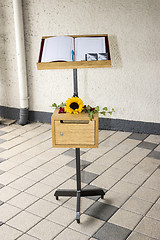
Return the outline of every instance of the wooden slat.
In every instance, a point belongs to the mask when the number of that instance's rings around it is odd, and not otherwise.
[[[95,121],[89,121],[89,123],[87,124],[72,124],[60,123],[60,121],[55,121],[55,144],[77,144],[83,145],[82,144],[94,145],[95,143],[95,138],[94,140],[95,132],[95,125],[94,127]],[[63,136],[60,135],[63,134]]]
[[[83,37],[108,37],[108,34],[93,34],[89,35],[63,35],[65,36],[74,37],[72,38]],[[42,39],[44,39],[52,37],[57,37],[55,36],[43,36]]]
[[[89,120],[88,113],[84,113],[84,112],[78,114],[62,113],[59,114],[58,111],[60,110],[56,109],[55,109],[53,114],[52,117],[54,120]],[[93,119],[98,119],[98,113],[95,113],[93,117],[95,118]]]
[[[63,69],[86,68],[110,68],[111,66],[111,60],[104,60],[100,61],[78,61],[62,62],[45,62],[37,63],[37,69],[40,70],[44,70],[59,69]]]

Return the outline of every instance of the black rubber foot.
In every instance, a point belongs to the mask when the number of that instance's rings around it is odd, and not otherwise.
[[[104,199],[104,195],[101,195],[101,199]]]
[[[76,219],[78,224],[80,223],[80,219]]]
[[[57,201],[59,199],[57,195],[56,198]]]

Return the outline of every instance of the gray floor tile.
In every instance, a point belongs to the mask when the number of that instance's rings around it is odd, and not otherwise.
[[[128,240],[156,240],[152,238],[151,238],[148,236],[144,235],[140,233],[135,232],[133,231],[129,236],[127,239]]]
[[[22,234],[22,232],[18,231],[18,230],[11,227],[5,224],[3,224],[0,229],[0,239],[3,240],[14,240],[21,236]]]
[[[63,153],[64,155],[68,155],[74,157],[76,157],[75,153],[75,149],[71,149],[73,148],[70,149]],[[80,155],[84,154],[85,152],[86,151],[81,151],[80,149]]]
[[[33,236],[26,234],[24,234],[20,236],[21,237],[17,239],[19,240],[37,240],[37,238],[31,237]]]
[[[140,223],[139,223],[135,229],[135,231],[143,234],[148,236],[152,238],[154,238],[158,240],[160,239],[160,230],[159,232],[160,226],[160,222],[154,219],[146,217],[144,217]]]
[[[82,214],[80,219],[81,223],[79,224],[78,225],[76,221],[75,221],[68,227],[78,232],[80,232],[87,235],[91,237],[92,236],[96,233],[99,229],[105,222],[101,220],[95,218],[85,214]],[[83,240],[83,238],[80,239]],[[77,240],[76,238],[75,240]]]
[[[159,191],[153,190],[155,189],[147,188],[141,186],[133,195],[133,197],[141,199],[145,201],[147,201],[153,203],[158,199],[159,195]]]
[[[149,157],[155,158],[160,160],[160,152],[156,151],[152,151],[148,156]]]
[[[42,240],[50,240],[54,238],[55,238],[55,236],[59,234],[64,228],[65,227],[60,226],[60,225],[44,219],[36,225],[31,229],[29,230],[28,234],[29,234],[34,237]]]
[[[151,134],[147,137],[146,141],[148,142],[157,143],[155,144],[160,144],[160,135]]]
[[[91,162],[83,160],[80,161],[80,166],[81,170],[82,170],[91,164]],[[70,162],[67,164],[66,165],[73,168],[76,168],[76,161],[74,158],[74,160]]]
[[[59,234],[55,239],[56,240],[87,240],[89,239],[87,235],[84,234],[73,230],[68,228],[67,228]]]
[[[1,139],[0,140],[0,144],[6,141],[7,140]]]
[[[6,125],[2,124],[0,124],[0,129],[3,129],[1,128],[6,127]]]
[[[5,133],[6,135],[6,132],[1,130],[0,131],[0,136],[4,135]]]
[[[102,220],[107,221],[118,209],[119,208],[110,205],[99,202],[95,202],[94,204],[85,211],[85,215],[86,214],[93,217],[98,218]]]
[[[124,209],[128,211],[130,211],[134,213],[139,214],[144,216],[148,211],[151,208],[152,204],[151,202],[145,201],[138,198],[132,197],[130,197],[124,204],[122,207],[122,209]]]
[[[7,159],[1,158],[0,159],[0,163],[5,161]]]
[[[96,178],[99,176],[96,174],[85,171],[82,171],[81,174],[81,182],[89,184],[90,183]],[[72,178],[72,179],[76,180],[76,176],[75,174]]]
[[[0,175],[4,173],[6,171],[4,171],[0,169]]]
[[[4,187],[4,185],[2,184],[0,184],[0,189]]]
[[[4,202],[0,200],[0,206],[4,204]]]
[[[142,218],[142,216],[138,214],[128,211],[121,209],[120,209],[109,219],[108,223],[109,222],[116,225],[126,228],[130,230],[133,230]]]
[[[21,209],[18,208],[13,206],[6,203],[1,206],[0,207],[0,221],[5,223],[6,222],[15,216],[22,211],[21,210]]]
[[[0,149],[0,153],[6,150],[7,149],[1,148]]]
[[[159,195],[159,187],[160,153],[159,136],[136,133],[116,133],[114,138],[110,137],[103,142],[107,143],[118,142],[121,134],[128,138],[127,143],[131,144],[137,141],[138,146],[128,154],[130,148],[126,147],[124,149],[126,156],[122,158],[123,163],[117,165],[118,169],[127,170],[130,172],[131,168],[135,173],[131,179],[133,181],[133,177],[141,178],[141,171],[149,178],[141,188],[137,185],[126,182],[122,180],[115,185],[112,190],[108,191],[103,189],[106,193],[104,200],[100,199],[101,196],[89,196],[81,199],[81,213],[86,212],[81,217],[81,225],[74,221],[71,225],[75,231],[66,229],[66,232],[75,232],[76,234],[74,239],[79,239],[77,232],[83,232],[79,235],[86,234],[86,240],[89,237],[100,240],[142,240],[156,239],[160,239],[159,236],[160,223],[159,218],[159,200],[154,206],[153,204],[157,199]],[[32,205],[29,209],[34,213],[44,218],[43,223],[36,227],[34,233],[36,238],[44,240],[43,232],[47,233],[45,240],[49,239],[46,229],[48,226],[48,230],[52,232],[50,239],[56,236],[56,239],[60,239],[65,238],[65,234],[55,235],[52,231],[51,227],[57,227],[57,225],[45,219],[46,214],[52,210],[52,203],[58,204],[59,208],[55,213],[53,209],[54,222],[56,214],[60,219],[63,214],[63,208],[61,205],[66,201],[66,211],[73,211],[73,219],[75,216],[76,198],[71,198],[68,202],[66,198],[61,198],[57,202],[54,197],[54,191],[47,195],[45,200],[49,201],[46,208],[46,204],[44,209],[38,203],[43,201],[33,196],[25,193],[21,193],[15,197],[19,192],[12,188],[4,185],[3,179],[5,174],[5,182],[8,182],[8,176],[12,178],[10,171],[7,173],[6,164],[11,164],[11,161],[8,162],[3,155],[7,155],[7,150],[3,148],[4,137],[8,130],[4,128],[5,126],[0,125],[0,152],[2,152],[0,160],[0,206],[0,210],[5,209],[6,214],[12,215],[12,211],[5,206],[9,205],[11,210],[14,207],[4,202],[8,201],[22,210],[26,206]],[[106,151],[107,144],[105,149],[101,146],[97,153],[94,149],[89,150],[87,149],[81,149],[81,170],[85,169],[81,173],[82,189],[92,189],[97,188],[94,184],[101,187],[105,181],[110,182],[109,178],[103,178],[97,184],[96,182],[101,176],[99,171],[92,169],[93,160],[101,155],[101,150]],[[59,173],[68,175],[68,171],[73,171],[72,177],[76,170],[75,149],[65,149],[65,152],[57,150],[60,155],[56,160],[60,166]],[[38,176],[36,185],[30,189],[30,194],[40,197],[43,195],[44,188],[41,189]],[[1,216],[0,221],[0,229],[6,234],[9,230],[17,237],[18,232],[4,224],[6,222]],[[115,151],[116,158],[122,155],[116,146],[110,153],[108,158],[104,159],[103,164],[112,161],[115,163],[113,153]],[[44,146],[44,155],[51,152],[51,144],[48,151],[51,140],[51,135],[48,135],[50,139],[41,144]],[[25,131],[29,133],[32,128],[29,123],[27,127],[20,127],[20,135]],[[75,180],[69,179],[64,185],[74,188]],[[137,222],[146,212],[147,215],[138,224],[135,231],[131,232]],[[19,238],[25,240],[30,240],[35,237],[26,236],[26,234]],[[21,163],[14,156],[13,162]],[[125,161],[130,163],[126,168]],[[51,182],[52,189],[53,189],[53,182]],[[128,202],[124,203],[128,197]],[[58,234],[62,229],[58,229]],[[141,163],[138,162],[145,158]],[[104,135],[107,133],[104,129]],[[88,165],[90,170],[86,168]],[[16,185],[16,181],[12,185]],[[140,164],[133,168],[138,163]],[[16,224],[19,228],[19,223]],[[30,142],[32,148],[32,141]],[[23,168],[22,166],[16,168]],[[150,173],[153,175],[149,177]],[[41,228],[43,228],[40,235]],[[70,235],[66,237],[71,238]],[[133,197],[130,196],[134,193]],[[124,193],[126,194],[124,198]],[[5,214],[0,214],[4,216]]]
[[[155,152],[156,151],[160,152],[160,144],[155,148]]]
[[[146,215],[146,216],[157,220],[160,221],[160,204],[154,204],[147,214]]]
[[[124,204],[129,197],[129,195],[123,193],[117,192],[110,190],[105,194],[105,195],[103,199],[100,198],[99,201],[106,204],[114,206],[119,208],[120,207]]]
[[[127,138],[138,140],[141,140],[142,141],[150,135],[146,134],[134,133],[133,133]]]
[[[10,226],[24,232],[28,231],[29,229],[38,223],[41,219],[41,218],[37,216],[32,214],[25,211],[22,211],[12,218],[7,222],[9,226]]]
[[[99,240],[105,240],[103,239],[112,240],[125,240],[131,232],[130,230],[107,222],[107,223],[104,224],[97,232],[93,237],[94,237]]]
[[[152,150],[157,147],[157,144],[143,141],[143,142],[138,145],[137,147],[142,148],[143,148],[147,149]]]

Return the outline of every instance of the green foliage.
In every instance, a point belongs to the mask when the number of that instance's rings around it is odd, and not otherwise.
[[[99,112],[99,106],[96,106],[94,111],[97,112]]]
[[[113,107],[111,110],[108,110],[108,107],[103,107],[102,111],[101,112],[99,106],[93,107],[92,107],[89,105],[86,106],[85,104],[83,111],[82,109],[82,112],[88,113],[88,116],[91,121],[94,117],[94,114],[97,113],[99,113],[105,116],[106,114],[107,113],[111,115],[112,115],[113,111],[114,113],[115,111]],[[58,105],[55,103],[52,104],[52,107],[55,108],[59,109],[61,108],[65,108],[65,103],[62,102],[60,105]]]
[[[88,105],[87,104],[86,110],[89,111],[90,111],[91,107]]]
[[[99,113],[105,116],[106,112],[104,111],[102,111]]]
[[[56,103],[53,103],[52,106],[54,108],[58,108]]]
[[[106,111],[109,109],[106,107],[104,107],[103,110]]]
[[[89,119],[92,120],[94,116],[94,113],[98,113],[98,112],[104,116],[105,116],[107,112],[108,114],[112,115],[113,111],[114,113],[115,111],[113,107],[112,109],[108,111],[108,107],[104,107],[102,110],[104,111],[100,111],[100,110],[99,106],[97,106],[94,108],[89,105],[87,105],[85,109],[84,107],[83,113],[84,112],[88,113]]]
[[[52,104],[52,107],[59,109],[60,107],[64,108],[65,107],[65,103],[62,102],[60,105],[58,105],[55,103]]]
[[[84,107],[83,112],[88,113],[89,118],[91,121],[94,117],[94,114],[99,112],[101,114],[105,116],[106,114],[107,113],[111,115],[112,115],[113,112],[115,112],[113,107],[110,111],[108,111],[108,107],[104,107],[102,112],[101,110],[100,112],[100,110],[99,106],[94,107],[96,108],[89,106],[91,105],[88,105]]]
[[[94,115],[93,111],[92,111],[88,113],[89,119],[92,120],[93,118],[93,113]]]
[[[65,103],[62,102],[59,106],[60,109],[60,107],[64,108],[65,107]]]

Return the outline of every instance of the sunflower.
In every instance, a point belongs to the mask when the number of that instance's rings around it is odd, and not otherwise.
[[[65,107],[65,111],[69,113],[72,113],[77,114],[81,112],[82,112],[84,104],[83,106],[83,102],[80,98],[76,97],[71,97],[73,98],[68,98],[68,100],[66,102]]]

